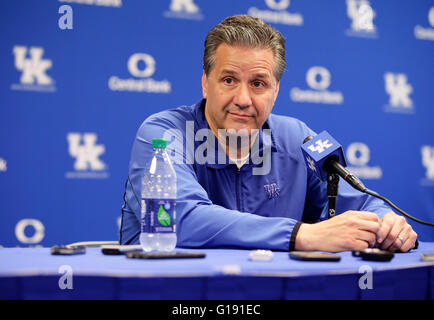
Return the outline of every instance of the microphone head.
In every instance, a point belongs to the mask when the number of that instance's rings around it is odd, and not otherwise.
[[[314,137],[310,138],[311,136],[304,139],[304,142],[301,147],[306,164],[309,169],[322,180],[326,182],[327,176],[327,171],[324,167],[324,163],[331,157],[333,158],[344,167],[347,165],[345,159],[342,147],[326,130]]]

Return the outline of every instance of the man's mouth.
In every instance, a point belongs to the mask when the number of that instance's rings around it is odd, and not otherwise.
[[[252,117],[252,115],[246,114],[242,114],[234,112],[227,112],[230,114],[236,117],[243,118],[243,119],[247,119]]]

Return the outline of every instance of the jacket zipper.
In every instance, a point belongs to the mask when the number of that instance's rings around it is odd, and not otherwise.
[[[240,180],[239,182],[240,176],[240,168],[237,167],[236,180],[235,178],[236,186],[236,194],[237,210],[240,211],[241,211],[240,198],[240,186],[239,188]]]

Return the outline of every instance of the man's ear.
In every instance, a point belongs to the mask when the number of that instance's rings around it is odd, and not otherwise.
[[[276,86],[274,100],[273,104],[274,104],[277,98],[279,92],[280,82],[281,81],[278,81]]]
[[[207,99],[207,77],[205,73],[205,72],[204,70],[202,77],[202,84],[203,98],[206,99]]]

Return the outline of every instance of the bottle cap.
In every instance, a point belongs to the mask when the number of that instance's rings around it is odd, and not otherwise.
[[[152,140],[152,144],[154,148],[166,148],[167,146],[167,141],[165,139],[157,138],[159,139],[154,139]]]

